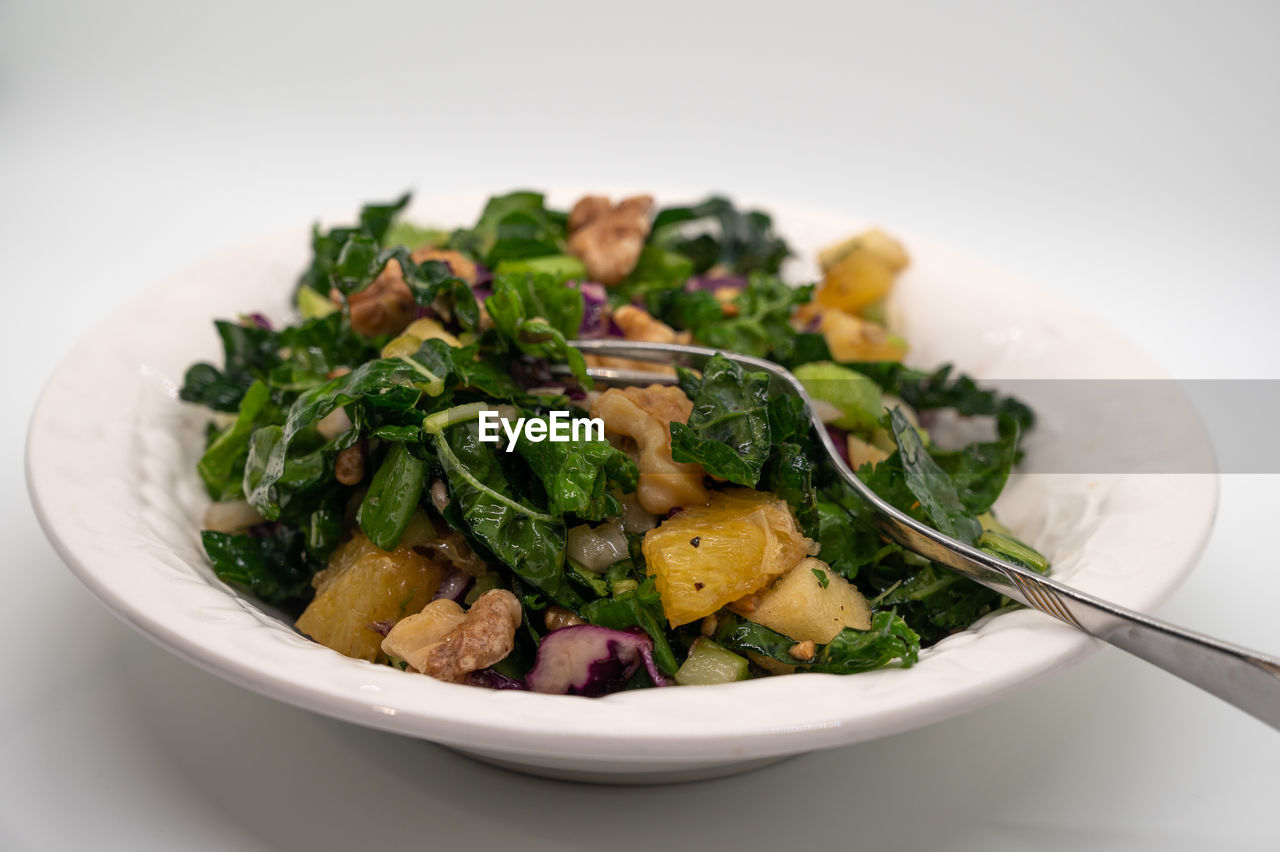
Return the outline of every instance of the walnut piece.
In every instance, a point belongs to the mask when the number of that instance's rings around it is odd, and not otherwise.
[[[816,654],[816,645],[813,640],[807,639],[792,646],[788,652],[791,657],[804,662],[811,662],[814,658]]]
[[[652,316],[644,309],[631,305],[625,305],[612,312],[612,320],[622,332],[625,339],[630,341],[668,343],[690,343],[691,335],[687,332],[677,332],[669,326]],[[613,357],[587,355],[586,360],[588,365],[620,369],[627,369],[675,376],[675,368],[656,364],[652,362]]]
[[[348,297],[352,329],[362,336],[372,337],[384,334],[398,334],[407,326],[413,317],[415,303],[412,293],[404,280],[402,269],[398,261],[392,259],[366,288]]]
[[[335,459],[334,473],[338,482],[345,485],[355,485],[363,480],[366,468],[367,440],[362,436],[354,445],[338,452]]]
[[[558,605],[551,605],[546,610],[544,616],[544,623],[548,631],[552,631],[566,627],[578,625],[586,623],[582,618],[566,608]]]
[[[403,270],[398,261],[392,258],[370,285],[348,297],[352,329],[362,336],[371,337],[388,334],[395,335],[403,331],[413,318],[416,306],[412,292],[404,280]],[[413,262],[422,263],[428,260],[438,260],[448,264],[453,274],[473,285],[477,275],[476,264],[457,251],[437,249],[427,246],[411,252]],[[336,303],[341,301],[336,292],[331,295]]]
[[[670,343],[677,342],[679,335],[669,326],[653,317],[644,309],[631,305],[623,305],[613,312],[612,317],[627,340],[637,341]]]
[[[656,514],[664,514],[674,508],[704,503],[710,497],[703,483],[705,472],[697,463],[675,463],[671,456],[670,422],[676,421],[686,424],[693,405],[678,387],[654,385],[646,388],[635,387],[609,389],[591,405],[590,415],[602,419],[607,431],[634,439],[640,451],[639,467],[640,473],[637,495],[640,504],[646,511]]]
[[[432,601],[421,613],[404,618],[392,628],[382,643],[383,652],[403,660],[415,670],[441,680],[457,683],[465,680],[467,674],[490,666],[506,657],[513,650],[515,633],[521,622],[522,613],[519,601],[510,591],[493,589],[480,596],[465,613],[458,604],[446,599]]]
[[[650,229],[649,213],[653,204],[652,196],[642,195],[624,199],[615,206],[604,196],[585,196],[574,205],[568,220],[569,234],[568,247],[570,252],[583,261],[591,280],[610,286],[618,284],[634,269]]]

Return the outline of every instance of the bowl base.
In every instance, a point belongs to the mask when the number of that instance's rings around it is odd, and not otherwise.
[[[743,773],[784,761],[795,755],[784,755],[746,760],[723,762],[678,762],[650,764],[647,769],[621,763],[615,769],[604,763],[558,758],[547,758],[538,762],[528,762],[512,756],[464,747],[447,746],[452,750],[484,763],[514,772],[565,781],[593,784],[633,785],[682,783],[712,779]]]

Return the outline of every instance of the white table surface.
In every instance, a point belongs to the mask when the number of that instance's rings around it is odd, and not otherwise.
[[[5,377],[0,645],[6,661],[0,709],[0,849],[613,849],[1280,849],[1280,735],[1173,678],[1111,650],[1038,682],[982,711],[886,740],[803,757],[743,777],[674,788],[616,789],[539,781],[479,765],[441,748],[328,720],[249,693],[182,663],[116,621],[70,576],[35,525],[20,469],[26,419],[48,371],[93,324],[152,282],[204,255],[268,230],[415,187],[422,192],[576,183],[707,187],[850,211],[960,247],[1069,295],[1125,330],[1178,378],[1280,378],[1280,166],[1280,4],[912,4],[637,4],[385,5],[222,2],[218,4],[10,2],[0,6],[0,247]],[[1258,538],[1275,530],[1277,475],[1224,476],[1220,517],[1204,559],[1160,615],[1253,646],[1280,652],[1280,558]]]

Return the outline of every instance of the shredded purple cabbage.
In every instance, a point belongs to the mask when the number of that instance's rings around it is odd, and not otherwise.
[[[653,642],[651,637],[639,628],[616,630],[595,625],[581,624],[555,630],[542,639],[533,668],[525,679],[529,690],[551,694],[573,694],[594,697],[622,690],[642,665],[655,686],[667,686],[668,682],[657,667],[653,657]]]
[[[825,427],[830,437],[838,452],[847,465],[852,466],[848,452],[847,435],[848,433],[844,430],[829,424],[828,423]]]
[[[446,577],[431,600],[447,599],[461,604],[473,582],[473,578],[459,571],[455,571]]]
[[[593,282],[582,282],[579,287],[584,303],[584,312],[578,335],[580,339],[597,339],[608,335],[612,322],[609,315],[606,291],[603,285]]]

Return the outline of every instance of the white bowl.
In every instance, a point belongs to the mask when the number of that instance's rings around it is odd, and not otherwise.
[[[547,776],[622,782],[684,780],[734,772],[790,755],[885,736],[959,714],[1098,648],[1097,641],[1026,609],[993,617],[922,652],[918,666],[847,676],[804,674],[716,686],[629,691],[598,699],[474,689],[349,659],[300,636],[292,627],[214,577],[201,550],[198,530],[207,499],[194,472],[207,415],[175,398],[184,369],[195,360],[217,360],[219,349],[210,320],[256,310],[283,319],[293,283],[308,257],[308,229],[301,226],[217,255],[157,285],[98,327],[53,373],[32,417],[27,450],[27,478],[37,514],[54,545],[79,578],[116,614],[174,653],[242,686],[326,715],[448,745],[483,759]],[[1184,579],[1207,539],[1218,499],[1216,475],[1016,475],[998,505],[1002,518],[1053,559],[1055,576],[1086,591],[1139,610],[1157,605]],[[1161,372],[1127,340],[1088,314],[1027,283],[924,240],[906,238],[914,262],[899,284],[894,306],[922,366],[949,360],[979,378],[1161,378]],[[802,256],[865,225],[856,219],[765,204]],[[1045,416],[1028,450],[1037,461],[1073,458],[1092,450]],[[473,196],[420,201],[410,215],[421,221],[447,225],[473,221],[484,199]],[[559,192],[552,199],[563,205],[574,196]]]

